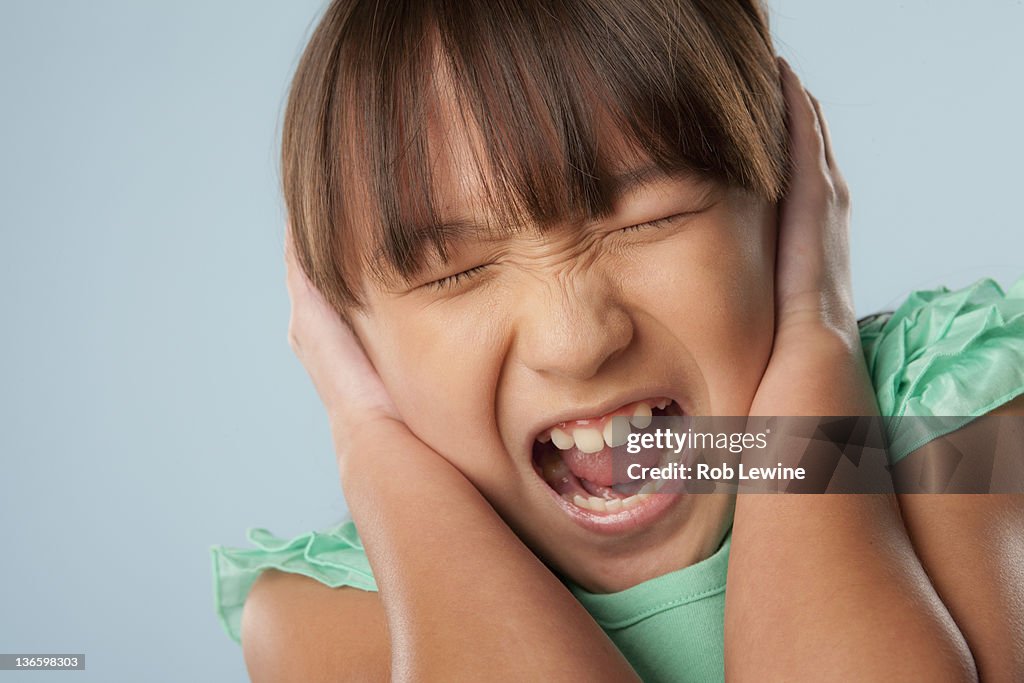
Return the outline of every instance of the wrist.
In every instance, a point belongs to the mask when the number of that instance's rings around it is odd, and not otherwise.
[[[387,415],[371,415],[361,419],[358,428],[342,428],[335,423],[332,427],[339,474],[346,499],[351,502],[364,497],[368,490],[371,496],[390,495],[389,491],[394,490],[402,497],[408,496],[411,484],[415,484],[418,491],[425,491],[427,483],[433,486],[445,481],[452,482],[466,479],[453,465],[414,434],[404,422]],[[438,496],[444,491],[442,487],[437,489]]]
[[[776,347],[751,406],[750,416],[785,416],[816,415],[832,416],[853,415],[878,415],[878,408],[874,390],[864,359],[859,337],[853,338],[846,332],[819,326],[803,328],[798,335],[794,327],[787,330],[787,339],[775,338]]]
[[[375,415],[371,413],[355,419],[347,415],[330,415],[329,420],[333,444],[340,475],[345,479],[350,469],[358,465],[363,461],[373,459],[386,459],[392,456],[402,448],[403,435],[409,433],[408,428],[398,420],[386,415]]]

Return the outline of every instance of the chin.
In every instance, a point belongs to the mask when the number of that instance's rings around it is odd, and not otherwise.
[[[697,563],[713,554],[719,547],[731,523],[735,499],[731,494],[693,494],[676,498],[664,516],[655,523],[622,535],[611,535],[564,528],[560,525],[533,519],[533,529],[516,531],[538,556],[563,578],[592,593],[609,593],[621,591],[651,579]]]

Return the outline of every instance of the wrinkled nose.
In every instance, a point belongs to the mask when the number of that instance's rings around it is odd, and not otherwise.
[[[579,275],[570,279],[560,279],[542,282],[527,296],[522,298],[518,318],[517,351],[523,363],[539,374],[575,380],[585,380],[592,377],[630,345],[634,335],[633,322],[606,279],[595,273]]]

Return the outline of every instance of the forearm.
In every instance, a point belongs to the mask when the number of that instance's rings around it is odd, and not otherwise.
[[[935,587],[968,642],[983,682],[1024,681],[1024,494],[958,494],[948,493],[900,495],[900,510],[916,552]],[[994,472],[998,466],[991,458],[997,452],[1018,454],[1024,439],[1024,396],[951,433],[933,441],[900,461],[896,474],[904,480],[918,481],[926,467],[951,472],[966,471],[966,479],[951,478],[949,491],[966,484],[965,490],[975,490],[970,474],[989,468]],[[1024,490],[1024,470],[1017,455],[1016,466],[1002,466],[992,481],[1006,491]],[[965,468],[951,464],[966,455],[977,466]]]
[[[629,680],[636,676],[613,644],[555,576],[528,550],[465,477],[409,433],[364,445],[360,453],[347,459],[342,476],[347,501],[369,557],[385,608],[392,647],[392,676],[398,680],[470,680],[484,675],[519,680],[543,680],[571,676],[586,680]]]
[[[726,671],[731,680],[759,679],[969,680],[977,676],[965,641],[930,583],[908,539],[893,495],[763,495],[743,494],[737,499],[728,582],[726,614]],[[754,405],[752,415],[876,415],[877,407],[862,365],[850,350],[838,350],[819,367],[822,386],[796,388],[790,398],[770,406]],[[828,402],[803,397],[826,397]]]

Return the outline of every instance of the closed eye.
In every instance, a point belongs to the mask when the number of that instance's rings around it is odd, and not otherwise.
[[[441,291],[453,289],[460,284],[467,280],[472,278],[487,268],[489,264],[482,264],[466,270],[424,284],[433,289]]]
[[[423,286],[439,291],[451,290],[478,275],[492,264],[481,264],[468,269],[424,284]],[[687,211],[650,221],[621,228],[618,232],[635,232],[647,229],[656,229],[668,227],[682,218],[700,213],[700,211]]]
[[[620,229],[620,232],[632,232],[652,228],[662,228],[667,227],[682,217],[698,214],[698,211],[690,211],[688,212],[683,212],[655,220],[629,226]]]

